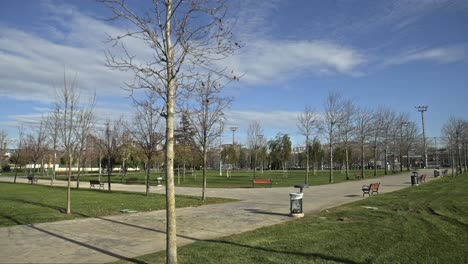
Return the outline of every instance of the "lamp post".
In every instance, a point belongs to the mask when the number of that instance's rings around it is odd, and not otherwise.
[[[424,112],[427,111],[428,107],[429,106],[418,106],[414,108],[416,108],[418,112],[421,112],[422,125],[423,135],[424,154],[424,156],[425,167],[427,167],[427,161],[428,163],[427,157],[427,148],[426,144],[425,129],[424,116]]]
[[[235,131],[239,128],[236,126],[231,126],[230,129],[232,132],[232,144],[234,147],[235,141]]]

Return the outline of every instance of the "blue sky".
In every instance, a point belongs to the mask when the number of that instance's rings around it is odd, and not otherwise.
[[[355,101],[358,105],[371,107],[388,106],[400,112],[408,112],[413,120],[420,124],[420,115],[413,106],[429,105],[426,115],[426,136],[440,136],[442,126],[450,116],[467,118],[468,111],[465,105],[468,95],[468,1],[433,0],[359,1],[355,0],[315,1],[302,0],[288,1],[267,1],[241,0],[230,1],[232,16],[237,22],[235,33],[244,46],[237,55],[225,61],[226,65],[244,76],[241,80],[226,87],[226,94],[233,96],[235,100],[227,114],[227,126],[239,126],[236,137],[243,142],[249,122],[259,121],[264,129],[264,134],[271,139],[277,132],[290,133],[296,146],[304,140],[297,135],[296,116],[308,104],[321,112],[328,91],[334,90]],[[0,1],[0,129],[6,129],[14,139],[18,124],[32,122],[49,108],[66,70],[68,75],[77,75],[78,87],[87,92],[96,91],[98,103],[96,109],[100,118],[131,113],[132,107],[127,92],[120,88],[130,75],[109,70],[104,66],[105,34],[122,31],[124,26],[103,21],[109,15],[108,11],[94,1],[42,1]],[[223,141],[229,142],[232,136],[227,131]],[[134,50],[143,48],[135,44]]]

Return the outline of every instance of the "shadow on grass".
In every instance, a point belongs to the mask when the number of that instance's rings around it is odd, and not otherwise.
[[[308,253],[300,252],[284,251],[266,248],[248,245],[238,243],[229,241],[217,240],[213,239],[205,240],[197,238],[184,235],[176,235],[178,237],[194,241],[201,241],[211,243],[226,244],[246,248],[253,250],[265,251],[267,252],[300,256],[308,258],[319,258],[328,261],[333,261],[342,263],[355,264],[359,263],[348,259],[347,259],[315,253]],[[102,220],[137,228],[150,231],[166,234],[166,232],[152,228],[126,223],[110,219],[97,217]],[[263,213],[279,215],[284,216],[288,216],[290,215],[277,213],[265,212],[260,211],[257,213]],[[256,209],[245,209],[250,210],[257,211]]]
[[[289,255],[300,256],[308,258],[319,258],[323,260],[351,264],[357,264],[360,262],[355,262],[355,261],[343,258],[331,256],[326,255],[317,253],[311,253],[299,252],[287,251],[277,250],[269,248],[265,248],[256,246],[247,245],[229,241],[217,240],[205,240],[205,242],[213,243],[224,244],[241,247],[253,250],[263,251],[268,252],[280,254],[285,254]]]
[[[16,198],[0,198],[0,200],[7,201],[17,202],[22,203],[29,204],[41,207],[52,209],[62,212],[62,214],[66,210],[62,207],[46,204],[32,201]]]
[[[285,216],[289,217],[290,215],[288,214],[272,212],[268,211],[264,211],[257,209],[245,209],[245,211],[246,211],[257,214],[274,215],[281,216]]]
[[[357,195],[352,194],[343,196],[344,197],[361,197],[361,195]]]

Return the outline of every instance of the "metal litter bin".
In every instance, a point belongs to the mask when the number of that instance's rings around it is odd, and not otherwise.
[[[290,199],[290,214],[294,217],[302,217],[304,216],[303,209],[303,193],[289,193]]]

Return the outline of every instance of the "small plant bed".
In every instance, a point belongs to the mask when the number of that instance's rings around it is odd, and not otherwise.
[[[72,189],[71,194],[72,215],[63,213],[66,209],[66,188],[24,184],[0,183],[0,226],[6,226],[46,222],[79,218],[104,216],[120,214],[120,210],[127,209],[140,212],[165,209],[165,196],[160,194],[151,194],[146,197],[143,193],[123,192],[116,191],[110,192],[85,189]],[[199,197],[183,196],[177,196],[176,201],[176,207],[190,207],[208,204],[229,202],[234,200],[221,198],[212,198],[208,197],[206,202],[202,202]]]
[[[468,173],[456,178],[445,178],[422,185],[417,188],[410,188],[361,200],[356,202],[326,210],[320,213],[307,215],[303,218],[285,223],[223,238],[197,242],[178,248],[178,263],[467,263],[468,225]],[[134,261],[145,263],[165,263],[165,252],[160,252],[135,258]]]

